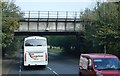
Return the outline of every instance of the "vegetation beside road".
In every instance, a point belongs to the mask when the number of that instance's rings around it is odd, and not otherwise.
[[[85,53],[108,53],[113,54],[119,57],[120,57],[120,25],[120,2],[106,2],[102,3],[98,2],[96,3],[97,5],[92,9],[86,8],[85,10],[81,12],[80,20],[82,20],[84,21],[83,25],[85,25],[84,36],[81,36],[80,39],[82,41],[78,42],[80,43],[79,47],[80,49],[78,52],[77,48],[77,44],[75,44],[79,41],[77,41],[75,36],[56,36],[48,37],[48,41],[51,46],[54,46],[63,48],[65,54],[66,53],[70,53],[76,55],[76,56],[80,54],[80,52]]]
[[[1,9],[2,7],[2,32],[0,32],[0,34],[2,37],[2,44],[1,42],[2,46],[2,57],[6,57],[4,56],[8,54],[10,57],[16,50],[17,52],[19,45],[18,47],[19,41],[15,36],[14,38],[14,30],[17,30],[19,26],[18,20],[23,16],[23,13],[22,13],[20,8],[14,4],[14,0],[9,0],[11,1],[8,0],[8,2],[6,1],[0,1]]]
[[[82,11],[81,19],[83,20],[87,20],[91,22],[92,23],[87,23],[86,26],[85,35],[85,39],[90,42],[91,42],[91,47],[88,49],[96,52],[100,50],[105,53],[109,53],[119,56],[120,52],[120,46],[119,48],[120,44],[120,2],[105,2],[103,3],[97,2],[97,7],[95,7],[95,8],[91,10],[92,9],[86,9],[83,13]],[[100,47],[102,48],[99,48]]]
[[[48,51],[49,53],[60,54],[64,51],[63,50],[59,48],[50,48],[52,49],[48,49]]]

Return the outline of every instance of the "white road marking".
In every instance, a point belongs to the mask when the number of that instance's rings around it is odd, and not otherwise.
[[[52,72],[58,76],[60,75],[55,71],[53,70],[49,67],[47,67],[48,69],[52,71]]]
[[[50,70],[53,70],[49,67],[46,67]]]
[[[19,69],[19,72],[21,72],[21,69]]]
[[[19,60],[19,74],[21,71],[22,67],[21,67],[21,62],[22,62],[20,57],[20,60]],[[20,56],[21,57],[21,56]],[[19,75],[20,75],[20,74]]]
[[[57,72],[53,71],[54,74],[59,75]]]

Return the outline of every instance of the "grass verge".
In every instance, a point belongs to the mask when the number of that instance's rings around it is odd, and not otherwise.
[[[63,52],[63,50],[62,49],[52,48],[53,49],[48,49],[48,52],[56,54],[59,54]]]

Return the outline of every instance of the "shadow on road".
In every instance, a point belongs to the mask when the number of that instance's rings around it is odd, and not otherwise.
[[[44,66],[35,66],[23,67],[22,65],[22,70],[27,71],[32,71],[41,70],[45,70],[47,68]]]

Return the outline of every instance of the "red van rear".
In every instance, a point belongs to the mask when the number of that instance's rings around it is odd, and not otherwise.
[[[79,75],[82,76],[120,76],[120,60],[115,55],[107,54],[81,54],[80,58],[79,67]]]

